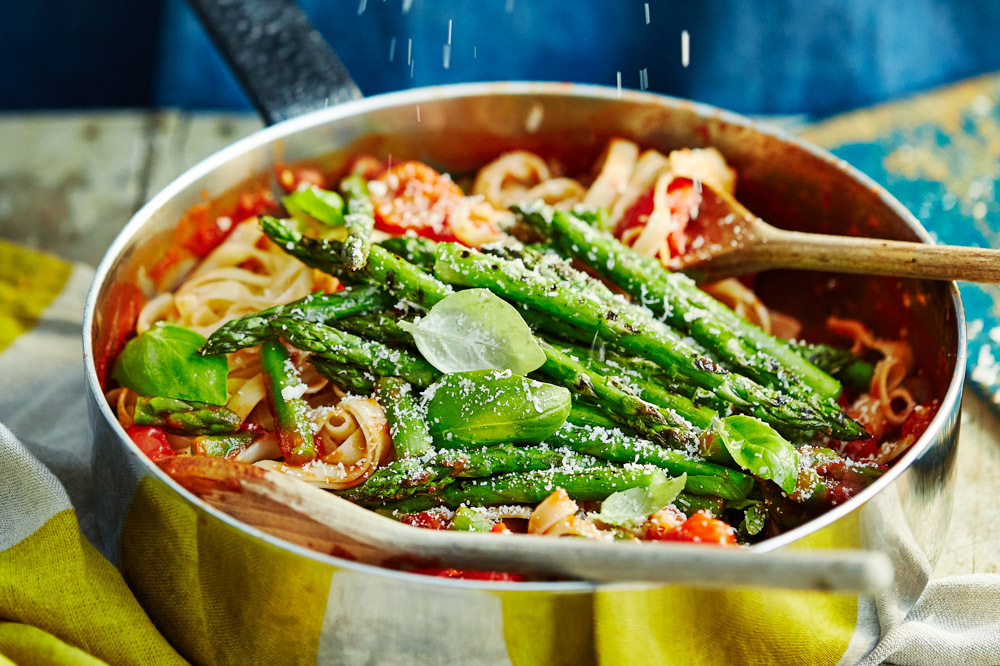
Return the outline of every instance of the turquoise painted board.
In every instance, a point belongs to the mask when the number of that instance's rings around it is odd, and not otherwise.
[[[1000,248],[1000,73],[966,81],[912,98],[839,116],[801,129],[800,136],[824,146],[883,185],[918,217],[938,243]],[[974,389],[1000,408],[1000,286],[959,283],[968,321],[969,345],[968,380]]]

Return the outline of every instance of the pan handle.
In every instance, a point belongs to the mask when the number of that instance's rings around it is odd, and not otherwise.
[[[266,123],[270,125],[319,108],[362,97],[361,92],[340,60],[293,0],[187,0],[238,79],[242,87]]]

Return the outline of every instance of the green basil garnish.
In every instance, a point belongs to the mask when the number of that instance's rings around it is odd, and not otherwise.
[[[128,342],[117,359],[111,375],[121,385],[142,396],[155,396],[224,406],[227,400],[227,386],[228,362],[225,355],[200,356],[196,351],[206,340],[203,336],[185,327],[165,322],[158,322],[142,335]]]
[[[427,424],[435,443],[444,447],[476,444],[484,446],[499,443],[539,443],[554,433],[565,421],[571,406],[570,392],[565,388],[529,379],[507,371],[477,370],[477,371],[448,374],[427,390],[434,392],[427,405]]]

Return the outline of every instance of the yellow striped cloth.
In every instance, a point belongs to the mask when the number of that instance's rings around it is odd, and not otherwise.
[[[164,664],[184,662],[148,618],[116,568],[82,535],[66,489],[47,467],[32,456],[8,427],[0,423],[0,658],[4,664]],[[88,426],[79,420],[83,412],[78,327],[83,302],[80,297],[91,273],[54,258],[0,241],[0,377],[4,378],[0,399],[0,421],[22,427],[21,437],[71,436],[64,448],[51,439],[32,449],[53,452],[52,466],[60,465],[60,447],[67,459],[83,461]],[[63,386],[76,384],[76,409],[61,410],[68,404],[50,400]],[[68,416],[73,422],[52,426],[62,416]],[[72,470],[85,477],[87,468]],[[63,295],[67,303],[54,302]]]

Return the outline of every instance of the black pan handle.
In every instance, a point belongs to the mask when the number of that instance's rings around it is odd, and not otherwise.
[[[293,0],[187,0],[235,74],[244,90],[266,123],[270,125],[319,108],[362,97],[361,92],[340,60]]]

